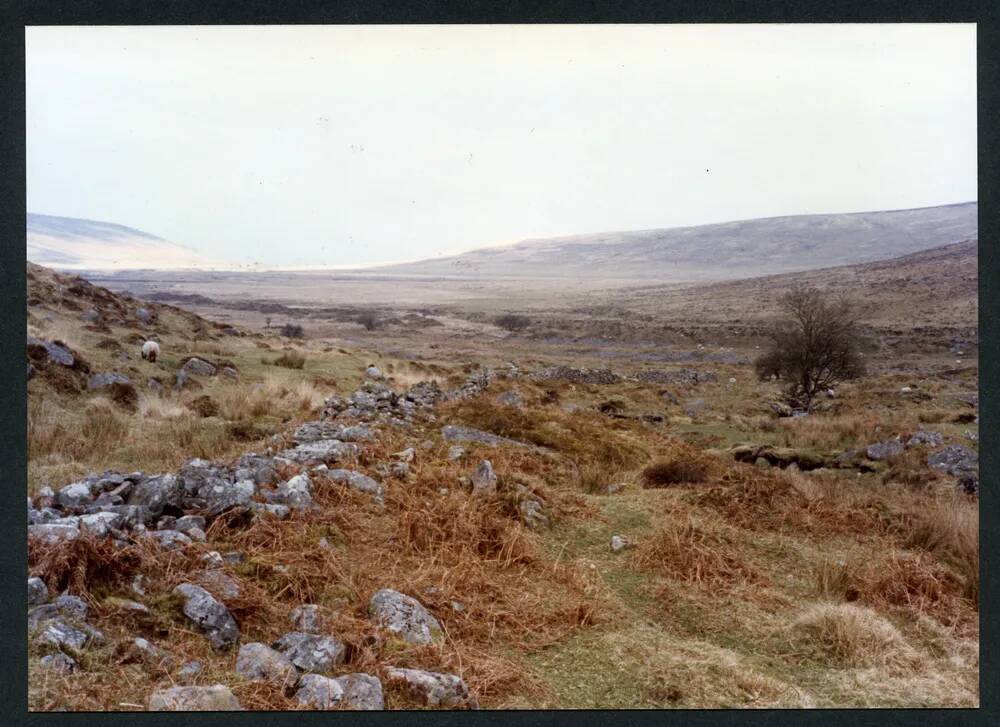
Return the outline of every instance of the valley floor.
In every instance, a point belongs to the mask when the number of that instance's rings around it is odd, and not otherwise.
[[[30,539],[29,575],[41,578],[52,597],[67,590],[87,604],[84,622],[104,635],[76,649],[33,639],[28,670],[32,710],[131,710],[148,708],[151,694],[180,685],[225,685],[245,709],[307,709],[293,683],[248,677],[240,663],[240,646],[273,643],[292,630],[295,608],[315,603],[326,619],[322,632],[345,645],[345,659],[326,670],[331,678],[363,672],[380,680],[386,709],[435,705],[391,676],[401,667],[460,676],[469,694],[451,705],[487,708],[968,707],[979,705],[978,500],[956,489],[956,477],[927,465],[929,456],[950,445],[976,452],[978,401],[975,360],[949,340],[922,351],[871,351],[871,376],[839,388],[819,411],[806,417],[778,417],[770,407],[780,390],[752,375],[753,337],[652,346],[609,339],[562,341],[505,331],[473,316],[440,315],[441,325],[364,331],[353,321],[307,326],[307,340],[282,338],[254,311],[214,323],[180,308],[136,301],[29,268],[29,336],[65,345],[83,365],[62,366],[36,346],[29,389],[29,495],[37,512],[49,504],[61,517],[75,517],[56,492],[93,472],[178,473],[195,456],[218,464],[233,486],[240,455],[259,452],[275,470],[275,482],[257,483],[253,497],[260,505],[208,516],[203,536],[172,549],[133,528],[120,538]],[[294,448],[301,423],[340,427],[362,423],[375,432],[353,458],[291,463],[275,456]],[[393,589],[418,600],[442,627],[429,643],[413,643],[386,629],[370,608],[379,589]],[[199,583],[234,616],[239,642],[217,651],[173,591],[184,582]],[[454,395],[415,409],[400,425],[378,403],[430,379]],[[309,474],[313,507],[273,518],[260,507],[299,473]],[[941,437],[874,460],[864,447],[898,437],[906,444],[921,429]],[[381,498],[329,473],[342,466],[370,477],[384,489]],[[470,427],[511,441],[455,441],[446,425]],[[139,359],[137,340],[157,335],[164,355],[153,363]],[[189,357],[210,361],[217,372],[176,380]],[[131,387],[87,387],[95,372],[127,375]],[[159,528],[170,530],[176,517],[205,511],[180,499]],[[74,659],[74,671],[61,671],[40,660],[61,651]],[[496,474],[495,486],[476,491],[484,459]],[[738,462],[732,446],[749,442],[762,455]],[[380,368],[384,382],[365,375],[370,363]]]

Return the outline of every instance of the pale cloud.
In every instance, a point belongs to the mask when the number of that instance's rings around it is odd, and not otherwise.
[[[527,237],[685,225],[773,215],[925,206],[976,199],[975,25],[725,26],[438,26],[64,27],[27,29],[28,211],[105,220],[139,228],[219,258],[272,265],[351,265],[428,257]]]

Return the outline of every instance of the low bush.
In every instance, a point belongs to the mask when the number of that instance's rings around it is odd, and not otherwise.
[[[708,473],[705,464],[698,460],[679,456],[674,458],[657,461],[645,468],[642,473],[643,487],[647,489],[665,487],[676,484],[699,483],[705,481]]]
[[[278,358],[274,360],[273,365],[291,369],[303,369],[305,364],[306,358],[302,353],[295,351],[288,351]]]

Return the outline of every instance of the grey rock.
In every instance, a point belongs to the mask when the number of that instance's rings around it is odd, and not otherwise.
[[[295,608],[291,613],[291,622],[296,631],[308,633],[319,633],[323,627],[323,621],[322,613],[319,606],[314,604],[304,604]]]
[[[163,512],[164,508],[168,506],[180,508],[182,504],[184,492],[181,482],[178,478],[170,474],[166,474],[145,479],[137,484],[129,495],[127,504],[140,507],[147,513],[147,518],[158,518]]]
[[[929,456],[928,461],[929,466],[954,476],[972,473],[978,473],[978,454],[973,450],[962,445],[950,445],[942,450]]]
[[[282,653],[262,643],[256,642],[243,645],[239,650],[236,662],[236,672],[245,679],[267,681],[277,685],[286,685],[293,686],[297,680],[297,674],[291,661]]]
[[[884,460],[902,453],[904,449],[904,443],[897,437],[892,439],[869,445],[865,451],[866,455],[870,460],[877,461]]]
[[[256,491],[256,485],[251,479],[232,483],[219,479],[212,481],[198,490],[198,497],[205,502],[210,516],[217,516],[225,512],[238,508],[249,506]]]
[[[27,340],[28,345],[38,345],[44,347],[47,353],[47,361],[67,367],[73,367],[75,363],[75,359],[72,353],[65,347],[57,343],[36,338],[29,336]]]
[[[48,600],[49,594],[47,587],[42,579],[37,577],[30,577],[27,581],[27,597],[28,605],[31,606],[42,604]]]
[[[298,509],[307,509],[312,505],[311,488],[311,483],[307,474],[299,474],[278,486],[276,494],[280,502],[287,505],[291,508]]]
[[[206,527],[206,520],[203,516],[190,515],[186,515],[177,519],[173,528],[188,535],[189,531],[193,529],[204,531]]]
[[[407,643],[426,644],[439,639],[444,635],[439,622],[419,601],[412,597],[390,589],[381,589],[373,595],[368,608],[369,615],[382,627],[404,639]]]
[[[327,472],[328,478],[340,484],[346,484],[353,489],[372,495],[377,501],[381,501],[384,493],[383,486],[370,477],[361,473],[352,470],[342,469],[332,469]]]
[[[146,536],[156,541],[162,547],[168,549],[180,549],[192,543],[191,538],[183,533],[175,530],[163,530],[161,531],[149,531]]]
[[[194,686],[174,687],[167,689],[154,691],[148,700],[148,711],[239,711],[243,709],[239,701],[232,693],[229,688],[219,684],[209,686]]]
[[[240,594],[240,590],[239,583],[224,571],[220,568],[207,568],[206,570],[196,573],[193,577],[197,584],[203,587],[215,596],[224,599],[230,599],[237,598]]]
[[[62,674],[68,674],[76,671],[78,667],[77,662],[71,657],[61,652],[44,656],[40,660],[40,665],[46,668]]]
[[[536,530],[548,527],[550,523],[549,519],[543,510],[541,503],[534,499],[523,499],[518,503],[518,507],[522,520],[529,529]]]
[[[127,384],[131,383],[129,378],[123,374],[115,372],[108,372],[95,374],[88,379],[88,389],[97,389],[106,387],[116,383],[123,384]]]
[[[906,448],[910,448],[921,445],[934,446],[939,446],[943,444],[944,440],[943,436],[940,432],[936,432],[924,430],[919,430],[912,435],[906,442]]]
[[[193,357],[186,361],[180,370],[189,375],[204,376],[215,376],[217,369],[215,365],[201,358]]]
[[[290,507],[284,504],[272,503],[261,503],[253,502],[250,506],[253,511],[259,514],[276,518],[280,520],[284,520],[290,517],[291,511]]]
[[[62,615],[78,620],[82,620],[86,618],[88,611],[87,603],[79,597],[67,594],[63,594],[53,599],[52,604]]]
[[[441,430],[442,438],[447,442],[471,442],[485,444],[493,446],[500,445],[511,445],[521,447],[531,447],[528,444],[487,432],[460,425],[446,425]]]
[[[300,464],[328,463],[354,459],[358,454],[359,450],[357,444],[341,442],[340,440],[320,440],[301,444],[291,449],[283,451],[280,456],[284,458]]]
[[[614,535],[611,539],[611,548],[613,552],[619,552],[630,546],[630,544],[628,540],[622,536],[618,535]]]
[[[384,699],[381,684],[377,678],[367,674],[355,673],[332,679],[316,674],[308,674],[301,677],[296,698],[300,704],[317,709],[338,709],[343,705],[356,710],[384,710]]]
[[[406,479],[410,471],[410,465],[406,462],[399,461],[391,463],[389,470],[390,475],[398,480]]]
[[[498,478],[494,471],[490,460],[483,460],[476,469],[472,476],[473,494],[486,496],[494,494],[497,489]]]
[[[162,668],[171,669],[175,661],[174,657],[165,650],[153,644],[144,638],[140,637],[133,639],[132,644],[137,653],[146,661]]]
[[[204,668],[201,662],[194,660],[183,663],[178,672],[178,676],[181,680],[190,681],[194,679],[202,672]]]
[[[79,523],[81,530],[99,537],[104,537],[111,533],[111,531],[121,528],[125,520],[124,516],[115,512],[99,512],[97,513],[81,515],[79,518]]]
[[[239,629],[232,615],[227,608],[202,587],[189,583],[183,583],[174,588],[173,592],[182,595],[185,599],[183,611],[188,618],[205,633],[214,648],[223,649],[230,647],[239,638]]]
[[[29,538],[37,538],[45,542],[54,543],[77,538],[80,534],[79,522],[75,520],[71,523],[51,522],[29,525],[28,530]]]
[[[292,632],[283,636],[272,645],[276,649],[282,653],[299,669],[306,672],[326,673],[335,666],[343,663],[346,659],[346,645],[328,636],[301,632]]]
[[[91,483],[84,481],[79,481],[67,485],[60,489],[56,496],[56,501],[62,508],[71,509],[76,509],[90,502],[92,498]]]
[[[61,618],[57,618],[44,621],[35,635],[34,639],[37,644],[52,646],[59,649],[68,649],[74,651],[80,651],[89,644],[103,642],[103,635],[97,630],[92,627],[86,628],[76,626]]]
[[[453,674],[431,672],[414,669],[390,667],[387,671],[387,679],[393,682],[402,683],[411,695],[421,700],[425,705],[450,707],[467,706],[475,706],[475,700],[470,696],[467,686],[461,678]]]
[[[381,380],[384,378],[382,373],[380,369],[373,365],[368,367],[367,367],[365,372],[367,377],[374,380]]]
[[[447,457],[449,461],[456,461],[461,459],[466,453],[466,449],[460,445],[453,445],[449,450]]]
[[[142,307],[137,309],[135,314],[137,319],[144,323],[148,323],[152,321],[154,316],[150,310],[144,307]]]

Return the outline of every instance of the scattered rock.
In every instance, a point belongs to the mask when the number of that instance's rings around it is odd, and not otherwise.
[[[386,676],[391,682],[402,683],[413,697],[420,699],[425,705],[450,707],[465,706],[477,706],[471,697],[464,681],[456,675],[424,671],[415,669],[388,667]]]
[[[188,375],[205,376],[214,376],[217,371],[217,367],[213,364],[203,359],[196,357],[192,357],[187,360],[180,369]]]
[[[340,708],[341,704],[355,710],[384,710],[384,699],[381,684],[377,678],[367,674],[355,673],[332,679],[316,674],[308,674],[301,677],[296,698],[300,704],[314,708],[327,710]]]
[[[291,661],[282,653],[262,643],[255,642],[243,645],[239,650],[236,662],[236,672],[245,679],[267,681],[277,685],[294,685],[297,680],[297,674]]]
[[[239,711],[243,709],[241,704],[228,688],[220,684],[209,686],[193,686],[177,687],[153,692],[148,701],[148,711]]]
[[[443,634],[440,624],[421,603],[414,598],[390,589],[381,589],[374,594],[369,604],[368,613],[383,627],[402,638],[409,643],[418,644],[426,644],[441,638]]]
[[[204,632],[215,650],[229,648],[239,638],[239,629],[232,615],[227,608],[202,587],[189,583],[182,583],[172,591],[185,597],[183,612],[192,622]]]
[[[549,527],[549,519],[542,509],[542,505],[538,500],[532,499],[522,499],[518,504],[519,511],[523,522],[529,529],[536,530]]]
[[[107,387],[113,384],[130,384],[131,382],[129,378],[123,374],[115,372],[108,372],[104,373],[99,373],[92,376],[88,379],[87,385],[89,389],[97,389]]]
[[[615,384],[621,381],[622,377],[608,369],[600,369],[582,368],[576,369],[566,366],[555,366],[541,370],[530,375],[531,379],[535,381],[561,380],[579,384]]]
[[[902,453],[905,447],[899,436],[895,438],[869,445],[865,450],[866,456],[870,459],[876,461],[881,461]]]
[[[453,445],[449,450],[447,457],[449,461],[456,461],[461,459],[466,453],[466,449],[460,445]]]
[[[483,460],[476,469],[472,476],[473,495],[491,495],[495,493],[497,489],[498,478],[494,471],[490,460]]]
[[[203,666],[200,661],[193,660],[184,663],[178,671],[178,676],[181,680],[188,681],[192,680],[198,676],[203,670]]]
[[[927,461],[929,466],[953,476],[958,476],[973,473],[978,473],[978,454],[973,450],[961,445],[950,445],[942,450],[929,456]]]
[[[330,671],[334,666],[344,663],[346,659],[346,645],[328,636],[301,632],[293,632],[285,635],[274,643],[273,647],[285,655],[292,664],[304,672],[324,673]]]
[[[44,656],[40,660],[40,665],[61,674],[68,674],[76,671],[78,666],[76,661],[71,657],[61,652]]]
[[[30,577],[27,581],[27,601],[29,606],[39,605],[45,603],[48,599],[49,594],[48,589],[42,579],[37,577]]]
[[[612,536],[610,545],[613,552],[618,552],[630,546],[630,544],[628,540],[622,536],[618,535]]]
[[[441,431],[444,442],[470,442],[486,444],[492,446],[504,444],[522,447],[530,447],[531,445],[491,433],[460,425],[445,425]]]
[[[905,444],[906,448],[910,448],[921,445],[934,446],[934,447],[942,445],[944,440],[943,435],[938,432],[923,430],[919,430],[908,439]]]
[[[707,403],[701,398],[689,400],[683,405],[683,410],[686,415],[693,418],[697,417],[707,409]]]
[[[342,484],[346,484],[353,489],[372,495],[376,501],[381,501],[383,497],[384,491],[383,486],[370,477],[361,473],[355,471],[344,469],[331,469],[326,473],[328,478],[337,483]]]
[[[323,619],[321,610],[319,606],[314,604],[304,604],[295,608],[291,613],[291,622],[296,631],[308,633],[319,633],[323,627]]]

